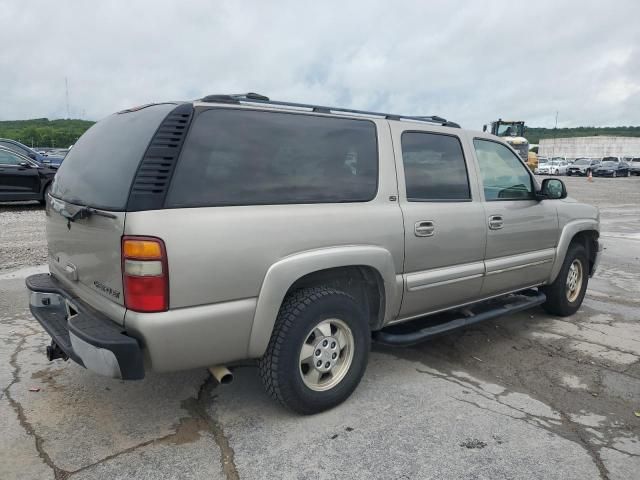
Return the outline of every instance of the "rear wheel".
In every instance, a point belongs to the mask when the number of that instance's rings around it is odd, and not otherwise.
[[[285,406],[301,414],[313,414],[332,408],[347,399],[358,385],[365,371],[370,347],[370,332],[368,322],[360,307],[351,296],[339,290],[323,286],[298,290],[289,295],[282,304],[267,350],[260,362],[260,373],[266,389],[271,396]]]
[[[559,171],[557,168],[555,171],[555,175],[558,176],[559,175]]]
[[[542,288],[547,298],[542,307],[549,313],[560,316],[569,316],[575,313],[579,308],[584,298],[588,282],[588,259],[586,251],[582,245],[576,244],[571,244],[566,254],[564,262],[560,271],[553,283]]]

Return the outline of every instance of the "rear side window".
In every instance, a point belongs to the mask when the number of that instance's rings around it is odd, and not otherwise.
[[[298,114],[226,109],[211,109],[202,112],[195,120],[186,141],[168,193],[167,207],[185,207],[306,203],[362,202],[374,199],[377,190],[378,164],[376,126],[369,121]]]
[[[0,150],[0,165],[18,165],[26,160],[21,159],[19,156],[5,150]]]
[[[69,151],[55,177],[51,193],[55,197],[74,203],[110,210],[124,210],[127,202],[133,178],[153,135],[161,122],[176,105],[172,104],[160,104],[145,107],[137,110],[114,114],[100,121],[85,132]]]
[[[462,147],[458,138],[454,136],[430,133],[416,132],[404,132],[401,139],[406,188],[407,201],[462,201],[471,199],[468,177]]]

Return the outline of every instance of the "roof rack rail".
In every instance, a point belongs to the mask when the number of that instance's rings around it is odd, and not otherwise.
[[[402,115],[370,111],[316,105],[300,103],[270,100],[268,97],[257,93],[249,92],[242,94],[220,94],[208,95],[200,99],[203,102],[240,104],[241,103],[254,103],[263,104],[300,109],[307,109],[319,113],[345,113],[357,115],[370,116],[378,117],[391,120],[405,120],[418,121],[438,124],[449,127],[460,128],[460,124],[450,121],[438,116],[422,116]]]

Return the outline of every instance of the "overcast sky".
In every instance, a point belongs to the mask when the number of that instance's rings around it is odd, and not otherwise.
[[[225,1],[205,0],[173,1],[0,0],[0,119],[66,118],[65,81],[68,77],[70,117],[98,119],[123,108],[156,101],[197,98],[207,94],[255,91],[277,99],[413,114],[438,114],[475,130],[496,117],[524,119],[532,126],[553,127],[555,114],[559,110],[559,126],[599,125],[640,125],[640,1],[510,1],[482,2],[371,0],[328,2]]]

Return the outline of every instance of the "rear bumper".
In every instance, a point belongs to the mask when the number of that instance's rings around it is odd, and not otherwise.
[[[55,278],[48,274],[39,274],[27,277],[26,285],[30,295],[30,309],[33,315],[52,338],[53,342],[70,358],[84,367],[101,375],[128,380],[144,379],[144,364],[142,350],[137,340],[125,334],[121,327],[65,290]]]

